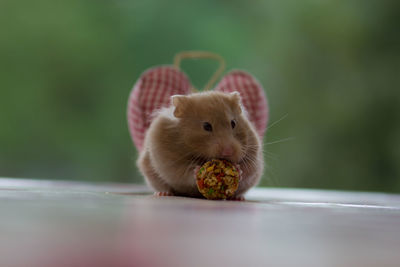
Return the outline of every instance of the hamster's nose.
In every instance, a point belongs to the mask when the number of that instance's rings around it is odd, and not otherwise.
[[[228,157],[232,156],[234,151],[233,151],[232,147],[228,146],[226,147],[224,147],[221,152],[221,156],[224,157]]]

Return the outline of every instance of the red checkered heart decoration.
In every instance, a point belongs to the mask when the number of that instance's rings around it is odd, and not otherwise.
[[[134,143],[138,150],[141,151],[143,147],[144,138],[146,131],[150,125],[152,117],[152,113],[156,110],[170,105],[170,97],[177,94],[184,95],[190,94],[192,86],[187,76],[177,68],[173,66],[159,66],[151,69],[143,73],[132,89],[129,97],[127,115],[130,133]],[[252,75],[244,71],[239,70],[235,70],[224,76],[215,88],[216,91],[229,92],[236,91],[240,93],[242,103],[248,114],[249,119],[254,125],[261,139],[265,132],[269,115],[268,103],[263,88]]]

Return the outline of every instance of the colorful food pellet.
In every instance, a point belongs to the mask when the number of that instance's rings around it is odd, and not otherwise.
[[[226,160],[212,159],[214,160],[209,161],[202,165],[196,175],[196,181],[199,192],[207,199],[212,199],[216,200],[221,199],[226,199],[232,197],[238,188],[239,184],[239,173],[236,167],[230,162]]]

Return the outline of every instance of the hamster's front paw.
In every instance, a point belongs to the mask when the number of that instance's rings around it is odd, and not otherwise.
[[[200,171],[198,170],[202,167],[199,165],[197,165],[194,169],[194,173],[195,179],[197,177],[197,173]]]
[[[170,192],[154,192],[154,193],[153,195],[158,197],[167,196],[174,196],[174,194]]]
[[[240,164],[236,163],[234,163],[235,168],[238,170],[239,176],[239,180],[240,182],[242,178],[242,174],[243,172],[240,166]]]
[[[245,197],[243,196],[234,196],[232,197],[227,200],[234,201],[245,201]]]

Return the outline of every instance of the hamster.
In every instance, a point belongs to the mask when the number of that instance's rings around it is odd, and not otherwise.
[[[152,187],[160,195],[171,195],[203,198],[196,186],[195,170],[205,162],[214,158],[226,159],[236,164],[240,171],[240,178],[239,187],[233,198],[242,200],[245,192],[258,183],[262,175],[264,162],[261,141],[252,124],[247,118],[238,92],[228,93],[211,91],[185,95],[176,95],[171,97],[171,106],[160,110],[156,113],[150,126],[145,135],[144,148],[140,154],[137,163],[139,169],[144,176],[148,185]]]

